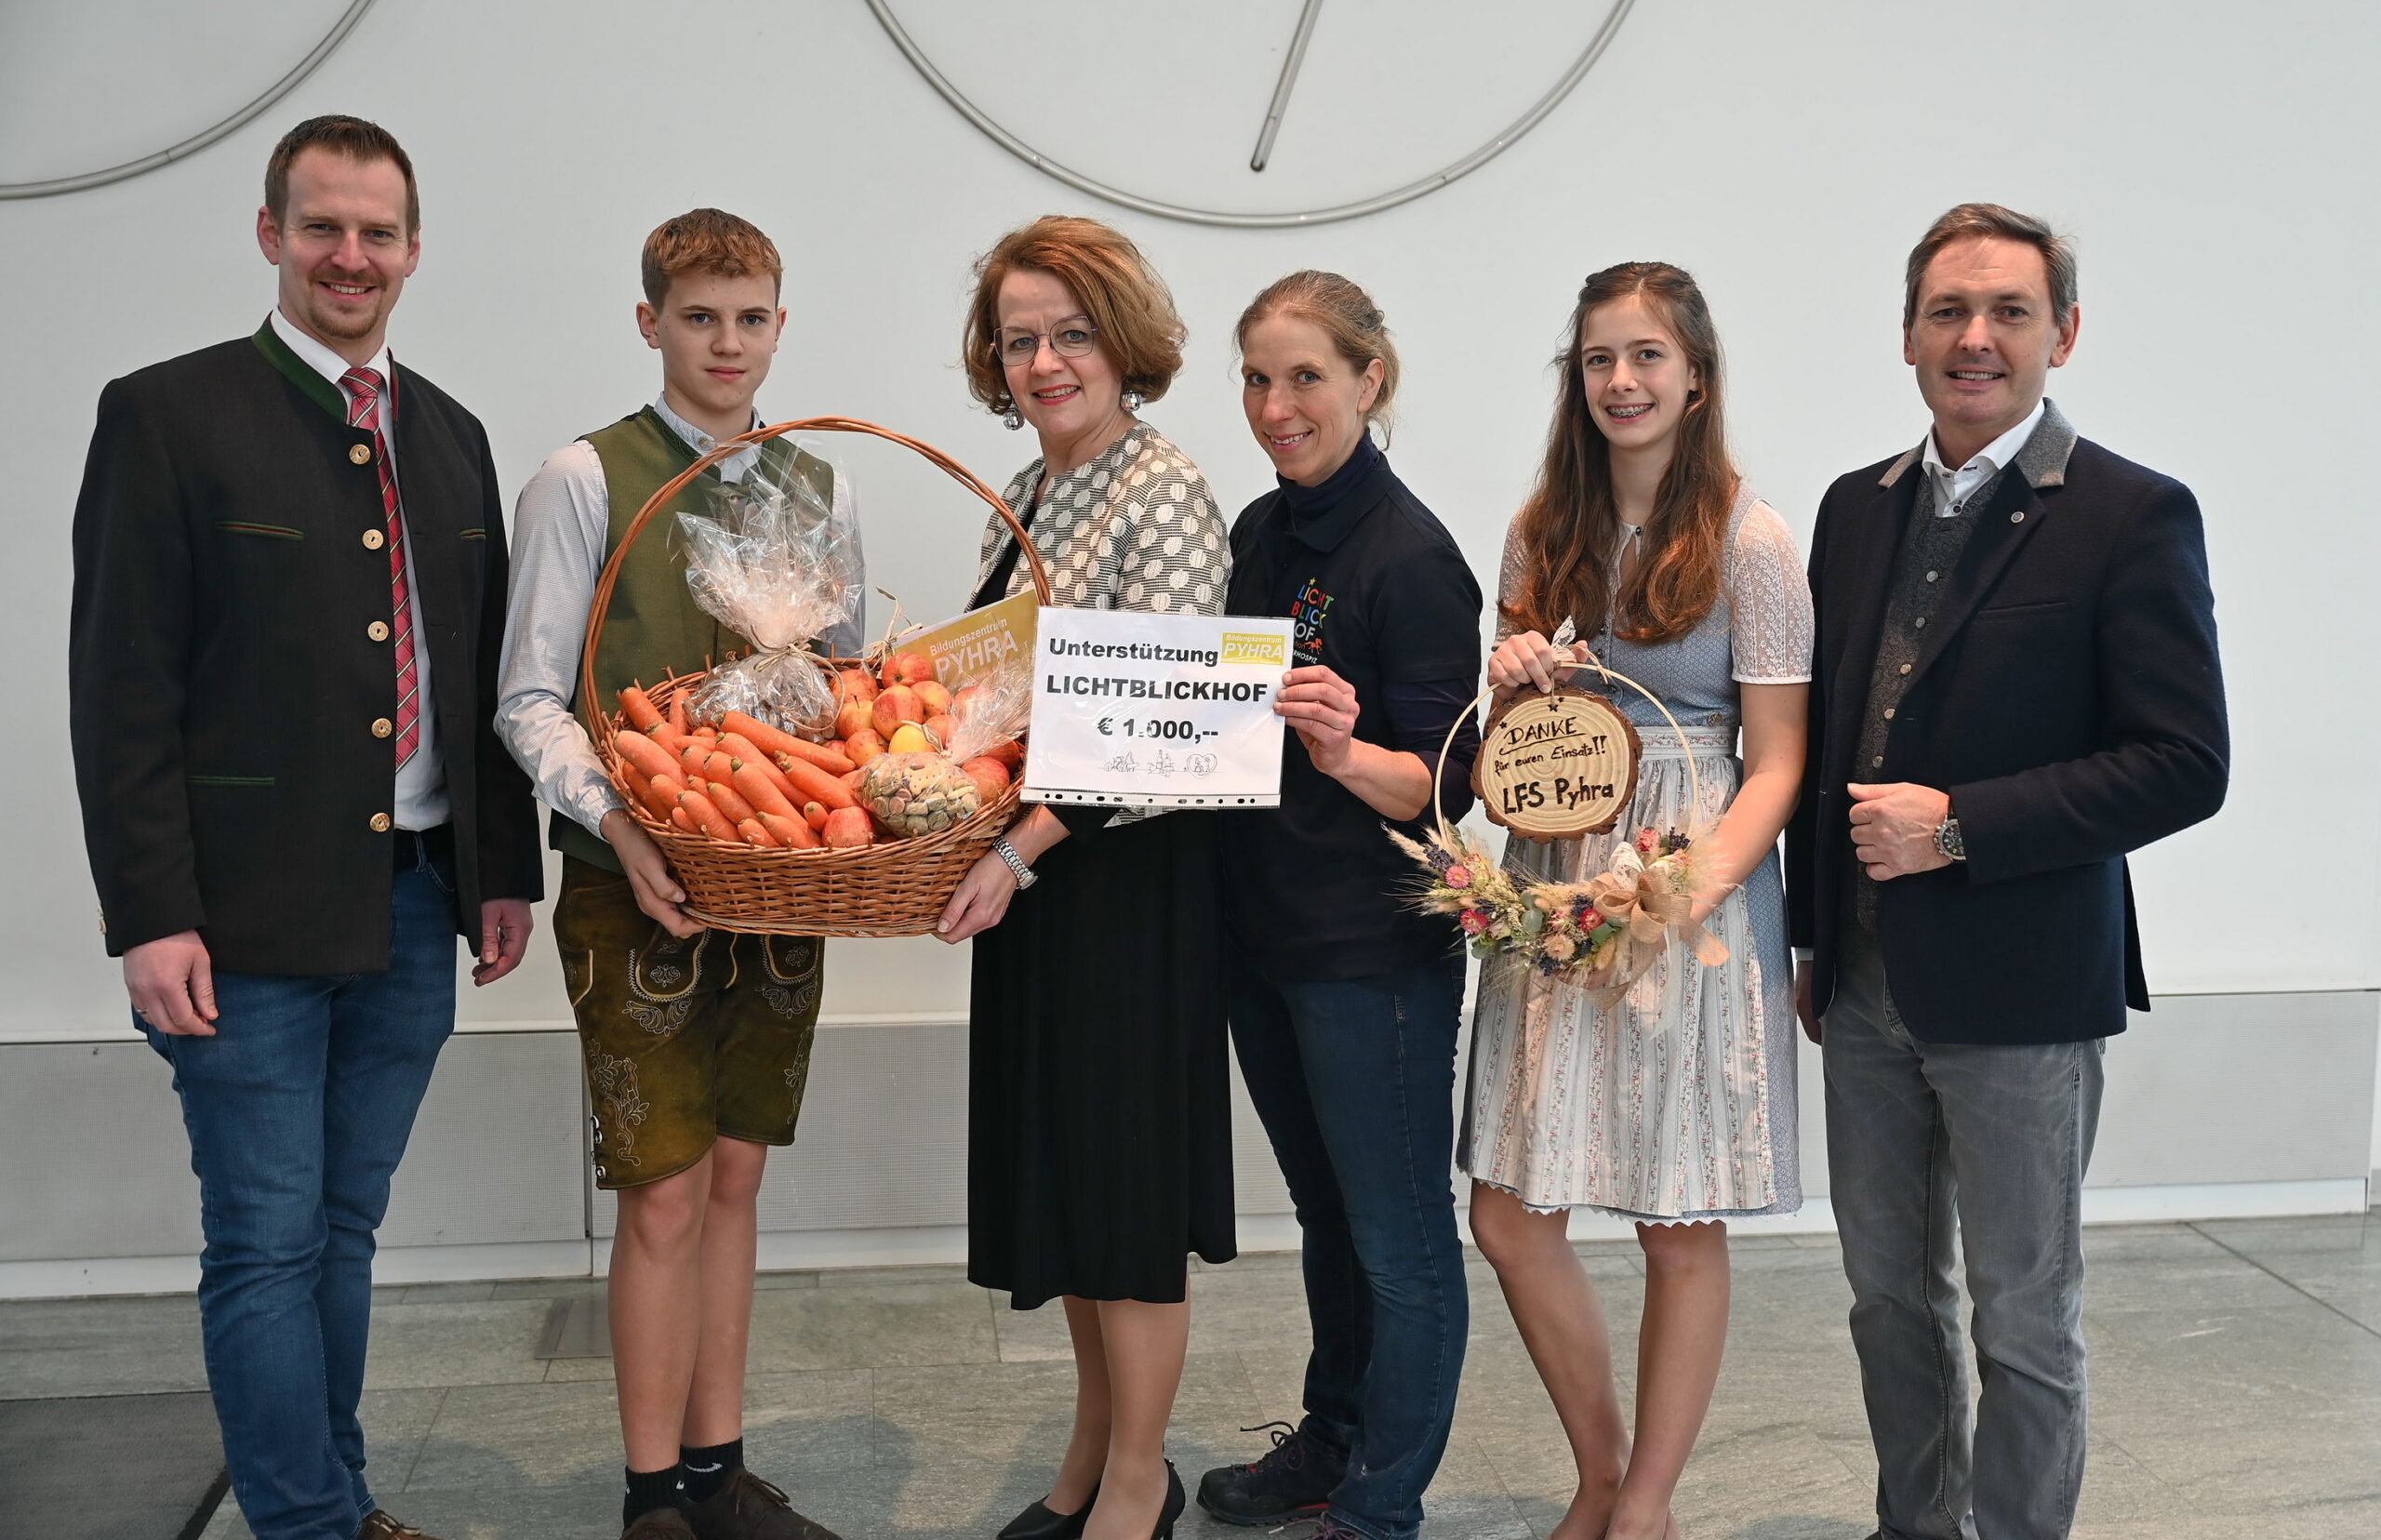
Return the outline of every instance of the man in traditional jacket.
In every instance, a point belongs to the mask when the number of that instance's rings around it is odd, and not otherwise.
[[[420,254],[418,194],[409,158],[385,129],[350,116],[301,123],[272,153],[257,239],[278,273],[278,303],[257,332],[117,378],[103,391],[73,524],[71,733],[86,835],[109,952],[120,957],[138,1026],[172,1067],[202,1194],[201,1313],[206,1363],[233,1493],[257,1540],[391,1540],[420,1533],[377,1507],[355,1407],[364,1383],[375,1231],[437,1055],[454,1025],[458,933],[472,944],[476,984],[499,979],[521,961],[542,877],[528,785],[491,729],[507,572],[504,527],[487,439],[477,418],[389,352],[388,318]]]

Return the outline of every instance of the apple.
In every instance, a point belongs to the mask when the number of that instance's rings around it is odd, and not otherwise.
[[[954,698],[951,693],[938,682],[929,678],[912,685],[929,719],[951,713]]]
[[[857,732],[872,729],[874,723],[873,701],[873,697],[867,700],[847,698],[840,707],[835,717],[834,729],[836,736],[848,741]]]
[[[928,655],[913,652],[895,654],[887,659],[883,671],[883,683],[887,686],[898,684],[911,685],[935,678],[935,669]]]
[[[989,805],[999,798],[1007,789],[1009,778],[1007,768],[996,760],[984,755],[964,763],[959,769],[978,785],[984,804]]]
[[[872,760],[887,751],[885,738],[871,728],[864,728],[850,735],[845,740],[845,754],[856,766],[864,766]]]
[[[837,672],[834,689],[835,697],[839,703],[856,700],[863,702],[872,701],[880,692],[877,683],[864,668],[847,667]]]
[[[872,725],[880,735],[888,737],[903,723],[923,724],[926,714],[915,690],[906,685],[898,684],[889,686],[879,695],[872,708]]]
[[[824,843],[829,848],[845,849],[864,847],[875,842],[874,828],[866,811],[858,807],[835,809],[830,813],[823,831]]]

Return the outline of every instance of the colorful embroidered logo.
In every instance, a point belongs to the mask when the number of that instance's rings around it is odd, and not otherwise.
[[[1301,665],[1311,666],[1321,661],[1323,624],[1334,599],[1319,588],[1319,579],[1310,578],[1294,600],[1290,611],[1294,625],[1293,650]]]

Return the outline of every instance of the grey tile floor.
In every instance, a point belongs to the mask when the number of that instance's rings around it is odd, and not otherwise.
[[[2089,1231],[2086,1328],[2093,1357],[2093,1441],[2080,1540],[2369,1540],[2381,1534],[2381,1212],[2372,1216],[2105,1228]],[[1058,1312],[1018,1313],[949,1268],[768,1275],[756,1308],[748,1434],[751,1463],[849,1540],[986,1536],[1044,1489],[1066,1427],[1071,1381]],[[606,1540],[617,1532],[617,1442],[608,1360],[536,1358],[553,1299],[588,1292],[585,1281],[390,1288],[376,1306],[372,1373],[365,1407],[378,1494],[392,1511],[445,1540]],[[1846,1292],[1829,1239],[1738,1241],[1732,1339],[1717,1399],[1676,1510],[1693,1540],[1861,1540],[1874,1480],[1844,1319]],[[1558,1520],[1573,1486],[1565,1445],[1486,1268],[1474,1259],[1470,1352],[1454,1440],[1429,1502],[1430,1537],[1536,1540]],[[1261,1255],[1195,1275],[1191,1352],[1169,1448],[1185,1475],[1261,1447],[1241,1426],[1297,1415],[1304,1324],[1294,1258]],[[203,1387],[193,1302],[154,1298],[0,1305],[0,1398],[179,1391]],[[1631,1242],[1583,1246],[1629,1363],[1643,1271]],[[226,1507],[206,1540],[246,1540],[247,1530]],[[1244,1534],[1194,1517],[1185,1530],[1203,1540]]]

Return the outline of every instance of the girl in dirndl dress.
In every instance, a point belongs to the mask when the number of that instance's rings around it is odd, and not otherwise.
[[[1629,263],[1591,275],[1580,292],[1561,362],[1563,382],[1540,483],[1510,528],[1499,587],[1500,640],[1488,674],[1503,692],[1551,686],[1590,655],[1662,697],[1680,728],[1635,692],[1583,670],[1576,683],[1606,690],[1638,730],[1644,749],[1632,801],[1610,833],[1565,843],[1510,838],[1504,862],[1518,883],[1582,881],[1604,870],[1614,843],[1647,829],[1696,831],[1707,878],[1694,909],[1729,951],[1716,966],[1674,945],[1608,1010],[1583,989],[1501,959],[1486,963],[1480,982],[1459,1163],[1473,1181],[1470,1219],[1577,1455],[1581,1484],[1554,1540],[1655,1540],[1678,1533],[1669,1505],[1712,1397],[1725,1335],[1730,1288],[1725,1218],[1798,1210],[1795,1023],[1776,843],[1796,802],[1803,765],[1813,610],[1801,560],[1781,517],[1742,485],[1725,448],[1718,343],[1702,294],[1688,274],[1664,263]],[[1566,1233],[1574,1207],[1632,1218],[1647,1264],[1633,1430],[1623,1421],[1601,1305]],[[1547,638],[1570,617],[1586,647],[1558,649]],[[1689,755],[1701,796],[1690,801]]]

